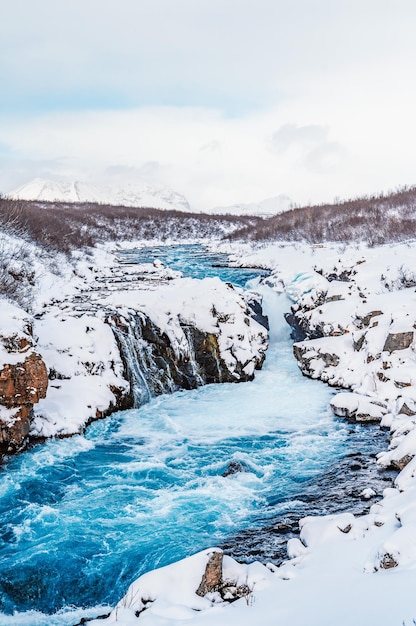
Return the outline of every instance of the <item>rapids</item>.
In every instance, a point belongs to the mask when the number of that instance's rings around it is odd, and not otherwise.
[[[0,624],[72,625],[82,616],[102,614],[124,594],[128,586],[139,574],[222,542],[248,528],[260,528],[275,521],[306,482],[319,475],[347,451],[350,427],[331,416],[327,406],[333,391],[326,386],[303,377],[293,359],[289,329],[282,315],[290,306],[285,297],[265,289],[264,298],[271,329],[271,343],[265,364],[252,383],[211,385],[155,398],[139,409],[120,412],[91,425],[84,435],[48,441],[10,459],[0,473]],[[260,272],[227,268],[224,258],[204,254],[200,247],[185,247],[129,252],[128,261],[157,257],[190,275],[206,275],[217,274],[239,285]]]

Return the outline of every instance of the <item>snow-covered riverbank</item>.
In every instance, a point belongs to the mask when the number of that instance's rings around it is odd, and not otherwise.
[[[27,315],[19,308],[5,303],[0,314],[0,344],[10,345],[8,325],[24,318],[26,326],[30,325],[32,347],[46,364],[50,380],[45,397],[36,402],[29,435],[36,438],[71,435],[82,431],[88,423],[115,410],[140,405],[154,395],[183,388],[192,388],[210,382],[250,380],[262,364],[267,346],[267,330],[256,321],[255,307],[261,308],[260,300],[216,278],[196,279],[181,277],[181,273],[167,268],[155,258],[153,263],[129,264],[112,252],[98,249],[87,259],[75,254],[71,266],[65,258],[59,259],[59,271],[55,274],[35,267],[42,278],[39,291],[34,294],[33,316]],[[3,348],[3,362],[10,363],[25,358],[11,347],[9,351]],[[20,333],[23,338],[26,331],[21,321]]]
[[[354,390],[359,396],[340,397],[333,410],[355,419],[382,419],[382,425],[390,428],[393,435],[389,451],[380,451],[378,463],[385,467],[395,461],[401,470],[393,486],[385,489],[382,499],[372,506],[369,514],[357,518],[350,514],[302,519],[300,539],[291,539],[288,546],[290,560],[279,568],[238,565],[226,558],[220,585],[208,591],[203,600],[197,593],[210,555],[205,553],[147,575],[136,582],[108,619],[93,624],[148,624],[152,626],[194,624],[264,624],[342,626],[354,623],[374,626],[411,625],[416,617],[416,606],[413,592],[416,581],[416,483],[415,405],[416,363],[413,332],[416,320],[413,303],[416,283],[413,245],[386,246],[379,248],[312,247],[287,245],[252,248],[228,248],[234,255],[234,262],[266,267],[274,271],[268,283],[290,295],[298,325],[318,338],[298,344],[298,355],[305,374]],[[240,587],[243,583],[248,589],[241,599],[229,604],[225,595],[218,592],[225,586]],[[362,401],[362,408],[353,404]]]
[[[392,430],[390,450],[380,450],[378,461],[381,468],[392,466],[401,471],[367,515],[355,518],[352,514],[302,519],[300,538],[288,541],[289,561],[281,566],[239,565],[225,556],[222,577],[202,596],[197,594],[210,555],[206,552],[140,578],[109,619],[96,622],[126,625],[139,623],[161,626],[197,623],[212,624],[269,624],[341,626],[357,622],[376,626],[411,625],[416,615],[412,592],[416,579],[416,452],[415,433],[416,373],[414,331],[416,325],[414,248],[411,244],[377,248],[328,246],[274,245],[261,247],[224,245],[223,250],[233,255],[233,263],[268,268],[272,275],[264,282],[277,292],[286,292],[293,302],[291,319],[298,331],[314,337],[297,343],[294,350],[304,374],[355,393],[341,394],[330,402],[335,414],[354,420],[381,420],[381,425]],[[199,323],[208,332],[223,333],[223,353],[235,356],[235,347],[244,348],[246,340],[263,351],[264,339],[256,343],[254,322],[246,323],[246,305],[237,291],[216,282],[184,280],[157,264],[146,268],[118,267],[110,253],[102,250],[86,260],[81,257],[71,267],[63,263],[58,275],[42,274],[42,290],[35,305],[35,334],[52,376],[52,393],[39,403],[32,433],[50,435],[76,432],[100,410],[111,404],[116,382],[121,390],[128,386],[110,329],[100,314],[106,306],[118,309],[121,316],[137,306],[166,332],[180,353],[183,342],[183,324]],[[36,614],[27,613],[28,624],[37,624]],[[260,355],[254,349],[252,365]],[[136,289],[141,280],[147,289]],[[375,497],[368,484],[368,498]],[[118,282],[127,278],[124,290]],[[72,390],[71,379],[80,384]],[[246,366],[248,361],[242,357],[238,360]],[[229,316],[240,319],[236,325]],[[230,604],[237,594],[242,598]]]

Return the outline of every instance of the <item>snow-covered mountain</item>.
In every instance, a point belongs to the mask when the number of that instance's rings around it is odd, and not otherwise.
[[[256,203],[241,203],[233,205],[216,207],[210,212],[218,214],[243,215],[252,215],[269,216],[284,212],[291,208],[293,201],[287,195],[281,194],[275,197],[268,198]]]
[[[37,178],[8,194],[12,199],[70,202],[89,202],[125,206],[155,208],[167,210],[175,210],[190,211],[189,203],[184,196],[164,186],[152,186],[144,182],[140,181],[123,185],[96,185],[80,181],[60,182]]]

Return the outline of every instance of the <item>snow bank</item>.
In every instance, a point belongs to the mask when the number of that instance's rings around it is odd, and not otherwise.
[[[64,296],[58,299],[56,285],[45,290],[45,303],[38,302],[34,331],[38,336],[38,351],[42,354],[49,371],[50,383],[47,397],[36,406],[31,431],[31,436],[44,437],[73,434],[81,431],[90,421],[106,414],[121,404],[131,388],[124,377],[124,369],[119,350],[109,323],[115,315],[126,324],[131,316],[142,314],[147,316],[168,340],[177,359],[189,360],[194,358],[187,328],[191,327],[208,336],[213,336],[219,358],[228,372],[227,378],[235,381],[253,378],[254,370],[262,365],[267,345],[267,330],[253,319],[250,305],[244,298],[243,291],[226,284],[216,278],[202,280],[181,278],[180,273],[171,270],[158,261],[140,265],[123,263],[106,249],[97,249],[90,257],[74,254],[71,265],[62,267],[61,276],[66,277],[72,266],[73,279],[62,288]]]
[[[32,317],[20,308],[6,300],[0,298],[0,370],[7,364],[15,364],[21,361],[33,351],[32,322]],[[21,356],[24,352],[24,357]]]
[[[254,590],[261,590],[268,587],[273,576],[269,569],[258,563],[247,565],[238,564],[232,557],[222,555],[222,551],[217,548],[211,548],[175,563],[147,573],[132,584],[124,598],[119,602],[108,618],[92,621],[91,626],[120,624],[126,626],[136,625],[138,616],[141,624],[186,623],[193,620],[198,614],[213,610],[215,620],[224,618],[223,611],[232,602],[249,606],[253,599]],[[201,581],[203,585],[211,576],[212,585],[208,584],[208,591],[203,594],[201,590]],[[217,564],[209,573],[211,559],[214,555],[218,555]]]
[[[334,413],[356,419],[360,415],[379,420],[383,426],[390,426],[393,434],[390,450],[381,452],[378,461],[381,466],[404,463],[393,487],[386,488],[382,499],[372,506],[368,514],[358,517],[348,513],[301,520],[300,539],[290,539],[288,546],[289,560],[278,568],[270,566],[273,574],[267,577],[267,585],[253,592],[250,602],[239,601],[231,605],[211,603],[195,610],[194,599],[186,605],[190,611],[175,613],[175,601],[167,600],[160,615],[151,608],[140,614],[140,623],[169,625],[190,624],[241,626],[287,624],[298,626],[318,623],[322,626],[349,626],[353,623],[389,626],[396,623],[411,626],[416,618],[414,598],[416,551],[416,428],[414,381],[415,365],[413,331],[415,324],[414,290],[408,285],[415,273],[411,268],[414,251],[413,246],[395,246],[378,249],[327,247],[270,246],[255,250],[227,245],[224,249],[234,253],[234,263],[248,263],[272,269],[272,276],[266,281],[281,292],[288,286],[295,309],[307,329],[319,332],[323,337],[301,343],[309,375],[356,391],[338,394],[332,402]],[[160,591],[166,578],[157,571],[153,573],[156,589]],[[119,614],[118,625],[137,623],[133,617]],[[184,570],[194,571],[194,561],[184,560]],[[188,588],[194,591],[201,573],[200,569]],[[370,486],[361,493],[363,497],[375,496]]]
[[[58,308],[53,308],[36,323],[36,331],[38,335],[38,348],[48,368],[50,381],[47,396],[36,405],[34,418],[31,427],[31,436],[45,437],[74,434],[81,431],[89,421],[103,415],[111,407],[116,406],[117,400],[116,393],[121,394],[128,391],[128,384],[123,375],[123,366],[114,336],[110,328],[104,321],[90,315],[82,315],[78,318],[63,314]]]

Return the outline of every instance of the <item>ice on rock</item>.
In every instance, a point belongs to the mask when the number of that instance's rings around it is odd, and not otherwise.
[[[361,491],[359,495],[364,499],[367,500],[372,498],[376,496],[377,494],[375,490],[371,488],[365,488],[365,489]]]
[[[381,421],[387,410],[386,403],[371,399],[356,393],[338,393],[331,401],[330,406],[336,416],[343,417],[354,420],[358,422]]]

